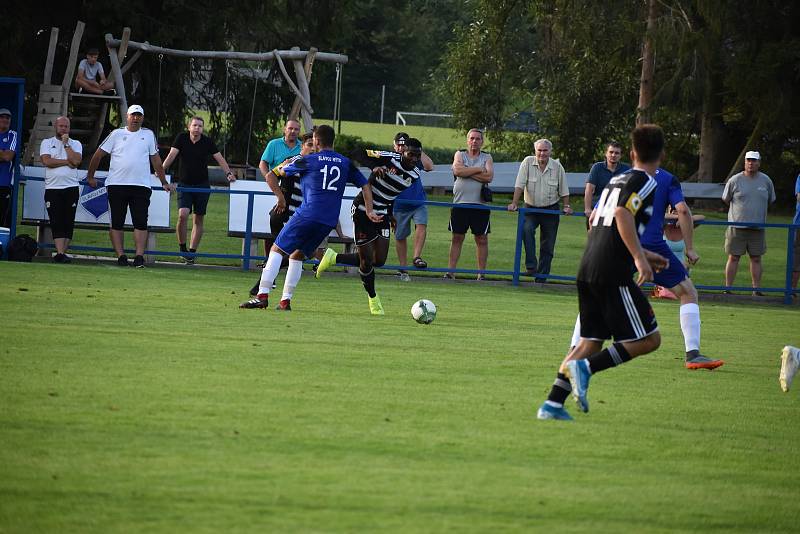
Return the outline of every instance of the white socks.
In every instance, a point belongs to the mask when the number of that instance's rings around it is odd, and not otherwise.
[[[686,352],[694,350],[699,350],[700,344],[701,320],[700,322],[699,306],[695,303],[688,303],[680,306],[680,323],[684,338]]]
[[[283,256],[278,252],[274,251],[270,251],[267,262],[262,271],[258,295],[265,294],[269,294],[272,285],[279,272],[283,260]]]
[[[284,283],[282,300],[289,300],[293,297],[293,292],[299,281],[302,275],[302,266],[303,262],[299,260],[295,260],[290,258]]]

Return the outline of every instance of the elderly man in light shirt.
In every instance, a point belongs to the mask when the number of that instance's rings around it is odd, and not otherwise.
[[[562,211],[559,205],[560,198],[564,214],[573,214],[569,202],[569,192],[564,169],[558,160],[551,158],[552,144],[548,139],[540,139],[534,142],[534,155],[526,157],[521,164],[517,175],[512,202],[508,206],[508,211],[516,211],[521,197],[524,199],[525,207],[546,210]],[[537,282],[544,282],[550,272],[560,219],[559,213],[545,213],[531,212],[526,214],[523,229],[523,241],[526,257],[525,264],[528,275],[535,276]],[[536,254],[536,228],[540,228],[540,246],[538,260]]]

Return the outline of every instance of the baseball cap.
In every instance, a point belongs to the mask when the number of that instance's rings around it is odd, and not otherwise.
[[[9,109],[5,108],[0,108],[0,115],[7,115],[11,118],[12,114]]]
[[[394,139],[394,143],[398,145],[405,145],[406,141],[410,138],[410,135],[404,132],[400,132],[395,135]]]
[[[144,115],[144,111],[141,105],[132,105],[127,109],[127,114],[139,113],[143,115]]]
[[[745,159],[751,159],[760,160],[760,153],[757,151],[748,151],[747,153],[746,151]]]

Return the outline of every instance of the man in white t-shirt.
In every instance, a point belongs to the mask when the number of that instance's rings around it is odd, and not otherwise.
[[[127,127],[114,130],[101,144],[91,159],[87,174],[87,180],[92,187],[98,187],[94,175],[102,159],[107,155],[111,156],[109,172],[105,181],[111,215],[110,239],[118,257],[118,265],[128,266],[128,259],[124,252],[124,224],[128,208],[130,208],[136,250],[133,267],[144,267],[144,252],[148,234],[148,211],[152,192],[150,167],[151,163],[164,189],[170,192],[175,189],[166,179],[161,159],[157,151],[156,140],[152,131],[141,126],[144,115],[143,108],[138,105],[131,105],[127,112]]]
[[[66,253],[73,236],[74,223],[79,194],[79,179],[77,169],[82,159],[82,146],[80,142],[69,137],[70,121],[67,117],[59,116],[54,123],[55,135],[42,141],[40,147],[40,159],[45,168],[45,192],[44,197],[56,250],[53,263],[71,263]]]
[[[116,95],[114,88],[114,83],[106,79],[102,64],[98,61],[99,53],[97,48],[92,48],[87,51],[86,58],[79,63],[75,84],[79,91],[101,95]]]

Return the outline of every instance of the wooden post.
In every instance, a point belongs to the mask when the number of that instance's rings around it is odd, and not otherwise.
[[[127,53],[128,45],[130,38],[131,31],[130,27],[124,27],[120,45],[118,49],[118,59],[121,64]]]
[[[77,57],[85,25],[82,21],[78,21],[76,26],[71,45],[66,69],[62,84],[62,90],[63,96],[61,114],[67,116],[70,88],[74,80],[75,72],[77,61]]]
[[[312,130],[313,126],[312,110],[311,110],[304,104],[306,103],[310,104],[310,92],[303,64],[298,60],[294,60],[295,73],[298,88],[302,97],[301,103],[303,104],[300,110],[305,131],[308,132]],[[299,47],[293,47],[293,50],[299,50]]]
[[[304,70],[307,82],[310,83],[312,73],[313,65],[318,49],[314,47],[311,47],[305,61]],[[296,97],[289,115],[289,118],[296,121],[300,113],[301,101],[299,97]],[[298,72],[299,60],[294,60],[296,72]],[[292,49],[300,49],[295,47]]]
[[[43,80],[42,84],[51,85],[52,72],[55,52],[59,32],[59,28],[52,26],[51,31],[50,40],[48,48],[48,53],[45,67]]]
[[[111,61],[112,69],[112,73],[114,74],[117,93],[120,99],[119,104],[119,114],[122,121],[126,124],[127,118],[127,109],[128,107],[125,88],[118,55],[114,48],[110,47],[113,37],[110,33],[105,35],[105,38]]]

